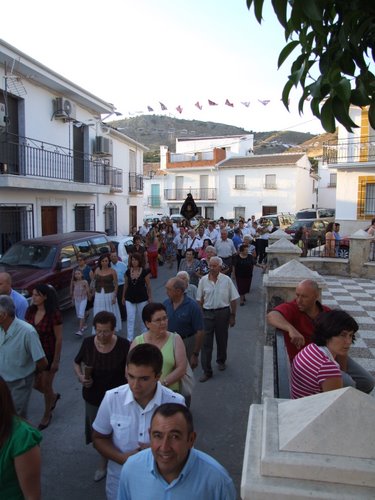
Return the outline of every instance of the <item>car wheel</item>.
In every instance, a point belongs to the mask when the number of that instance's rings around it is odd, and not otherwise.
[[[345,258],[345,259],[349,258],[349,248],[347,247],[340,247],[338,251],[338,257],[341,258]]]

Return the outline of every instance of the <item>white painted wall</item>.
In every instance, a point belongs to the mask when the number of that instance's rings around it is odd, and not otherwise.
[[[304,157],[298,166],[274,167],[256,167],[239,169],[235,168],[219,168],[219,193],[216,217],[222,216],[228,218],[234,217],[234,207],[245,207],[245,219],[254,214],[259,218],[262,214],[262,206],[277,206],[277,211],[294,213],[301,208],[308,207],[313,203],[314,197],[312,190],[312,180],[309,173],[308,160]],[[276,174],[276,181],[277,189],[265,189],[264,186],[266,174]],[[245,175],[246,190],[235,189],[235,175]]]
[[[192,153],[202,151],[210,151],[216,148],[225,148],[229,154],[228,156],[235,155],[246,156],[252,153],[253,149],[253,134],[246,135],[242,135],[216,138],[215,137],[201,138],[197,138],[189,140],[185,139],[176,139],[176,153]],[[248,153],[250,149],[251,153]]]
[[[74,213],[74,204],[95,204],[96,216],[96,230],[105,230],[104,211],[104,205],[110,201],[116,204],[117,210],[117,234],[129,234],[129,205],[137,206],[138,226],[143,222],[143,194],[129,197],[129,149],[136,152],[137,173],[143,175],[143,152],[145,148],[135,143],[122,134],[115,133],[110,136],[113,146],[113,156],[109,164],[123,170],[123,192],[103,194],[103,188],[98,188],[98,193],[72,192],[73,183],[45,179],[36,177],[24,178],[19,178],[19,189],[0,186],[0,195],[1,203],[12,205],[19,204],[33,204],[34,210],[35,237],[41,235],[41,206],[56,206],[61,208],[61,222],[58,229],[64,232],[75,230]],[[58,93],[51,88],[35,84],[32,79],[21,78],[27,93],[21,97],[24,101],[24,115],[20,114],[19,131],[29,138],[36,140],[35,147],[40,147],[39,141],[56,145],[62,148],[73,148],[73,123],[53,118],[53,99],[58,95],[64,95],[64,92]],[[74,98],[74,93],[70,85],[68,98],[76,107],[76,120],[87,125],[92,124],[88,129],[89,139],[89,148],[85,153],[91,154],[96,134],[101,135],[103,132],[96,116],[104,110],[96,104],[96,98],[90,94],[86,94],[80,88],[76,95],[84,95],[87,101],[91,101],[92,110],[77,104]],[[66,190],[56,191],[54,187],[57,182],[60,188],[66,185]],[[0,80],[4,78],[4,68],[0,65]],[[34,185],[33,189],[28,189],[27,180]]]

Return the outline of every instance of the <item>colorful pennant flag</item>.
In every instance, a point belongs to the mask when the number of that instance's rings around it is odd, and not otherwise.
[[[183,110],[184,109],[180,106],[182,105],[180,105],[176,107],[176,110],[181,114]]]
[[[202,110],[202,106],[199,102],[198,100],[195,104],[196,107],[200,110]]]
[[[159,101],[160,106],[162,111],[166,111],[167,109],[167,107],[163,103]]]
[[[258,99],[259,102],[265,106],[271,101],[269,100],[262,100]]]
[[[246,107],[248,108],[250,104],[250,101],[245,101],[247,102],[241,102],[241,104],[242,104]]]
[[[213,101],[212,102],[209,98],[208,100],[208,104],[211,106],[217,106],[218,104]]]
[[[232,103],[227,99],[226,98],[225,105],[232,107],[234,107],[234,104]]]
[[[149,112],[153,112],[154,110],[151,106],[147,106],[147,108]]]

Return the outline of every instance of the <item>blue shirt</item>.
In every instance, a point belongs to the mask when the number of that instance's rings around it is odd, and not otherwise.
[[[26,319],[25,318],[25,314],[28,307],[28,302],[26,298],[24,296],[12,289],[11,290],[10,297],[11,297],[14,303],[15,307],[15,311],[16,317],[22,320]]]
[[[203,319],[203,314],[201,308],[198,303],[185,294],[183,301],[175,310],[171,299],[166,299],[164,302],[164,306],[166,307],[168,319],[168,331],[178,333],[183,338],[189,337],[195,334],[199,330],[203,330],[204,326]]]
[[[118,285],[124,285],[125,281],[125,273],[127,269],[127,266],[122,262],[121,261],[117,261],[117,263],[115,264],[111,262],[111,268],[113,268],[116,272],[118,280]]]
[[[234,245],[236,249],[237,250],[240,245],[243,244],[243,241],[241,237],[237,234],[235,234],[232,239]]]
[[[151,449],[144,450],[128,458],[121,471],[120,482],[117,500],[137,500],[141,499],[164,500],[236,500],[236,494],[233,482],[227,472],[215,459],[204,453],[193,448],[190,452],[187,460],[178,477],[169,484],[159,473],[153,457]]]

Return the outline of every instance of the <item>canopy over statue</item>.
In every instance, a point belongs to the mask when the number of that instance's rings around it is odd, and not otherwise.
[[[188,220],[192,219],[194,216],[198,214],[198,209],[194,200],[191,193],[188,193],[187,197],[183,204],[181,208],[180,213],[182,215]]]

